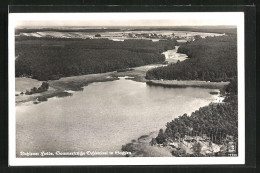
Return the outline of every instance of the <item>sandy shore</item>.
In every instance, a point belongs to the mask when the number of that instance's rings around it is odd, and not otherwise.
[[[180,149],[184,150],[186,154],[194,154],[194,152],[193,147],[195,143],[199,142],[201,146],[201,150],[200,152],[203,156],[207,156],[207,154],[209,154],[214,155],[215,153],[223,151],[223,149],[220,149],[225,145],[220,145],[210,142],[210,140],[207,140],[199,136],[187,136],[187,138],[193,139],[193,140],[198,142],[191,142],[185,140],[185,139],[181,141],[168,142],[166,145],[158,144],[152,146],[150,143],[152,140],[152,138],[156,138],[158,134],[158,132],[153,132],[148,135],[144,135],[140,137],[136,140],[132,140],[131,142],[127,144],[122,147],[122,151],[126,151],[131,152],[131,156],[130,154],[129,157],[178,157],[174,154],[174,151],[178,151]]]
[[[174,157],[171,153],[171,147],[158,147],[152,146],[150,145],[150,141],[158,135],[158,132],[151,132],[150,134],[141,136],[138,139],[134,140],[124,146],[127,147],[124,149],[130,150],[131,154],[129,157]]]

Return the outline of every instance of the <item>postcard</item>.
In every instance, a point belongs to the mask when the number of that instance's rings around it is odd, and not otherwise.
[[[244,27],[244,12],[147,12],[133,13],[105,12],[103,13],[9,13],[9,165],[14,166],[88,165],[194,165],[245,164],[245,136]]]

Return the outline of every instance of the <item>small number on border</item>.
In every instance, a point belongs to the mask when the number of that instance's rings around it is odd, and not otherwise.
[[[228,156],[233,157],[238,155],[235,153],[231,154],[228,154]]]

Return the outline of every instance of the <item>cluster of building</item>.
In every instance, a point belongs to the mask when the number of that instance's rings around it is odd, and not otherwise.
[[[187,34],[187,33],[183,36],[178,36],[173,33],[169,35],[158,34],[154,33],[130,33],[122,35],[125,36],[129,38],[138,38],[142,39],[143,38],[160,39],[174,39],[178,40],[193,41],[194,39],[194,37]]]

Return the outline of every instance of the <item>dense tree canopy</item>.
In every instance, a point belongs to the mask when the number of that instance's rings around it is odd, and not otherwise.
[[[228,135],[233,136],[235,140],[238,136],[238,117],[237,94],[237,81],[233,79],[228,86],[224,88],[225,95],[230,99],[225,99],[225,103],[217,104],[210,104],[209,106],[203,107],[198,110],[194,112],[189,116],[185,114],[171,121],[166,124],[166,129],[164,133],[161,130],[156,139],[158,138],[157,142],[162,144],[164,138],[165,139],[178,140],[182,138],[186,135],[193,136],[199,136],[206,135],[215,143],[220,144],[224,144],[225,140]],[[229,92],[232,90],[233,92]]]
[[[188,55],[189,59],[175,64],[171,64],[165,67],[161,67],[154,69],[149,70],[146,75],[146,79],[157,79],[180,80],[195,80],[218,81],[228,81],[232,79],[237,76],[237,41],[235,35],[230,35],[228,36],[211,37],[207,37],[204,39],[197,39],[194,41],[183,44],[179,47],[178,52],[183,53]]]
[[[100,73],[144,65],[161,62],[165,61],[165,56],[160,53],[164,51],[173,48],[178,43],[174,40],[166,40],[157,42],[153,42],[150,40],[126,40],[123,42],[117,42],[106,39],[88,39],[42,38],[18,37],[16,43],[16,48],[15,52],[16,56],[15,68],[16,76],[31,76],[39,80],[45,80],[58,79],[62,77],[95,73]]]

